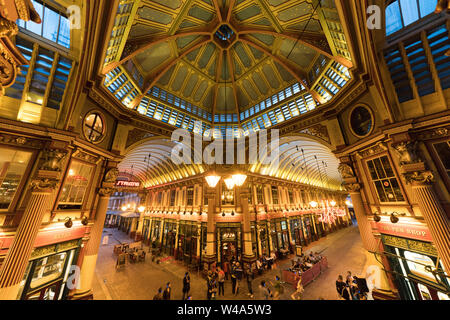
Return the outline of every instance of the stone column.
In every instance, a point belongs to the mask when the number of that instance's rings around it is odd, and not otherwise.
[[[208,201],[208,206],[207,229],[207,239],[206,254],[203,259],[204,263],[204,270],[211,270],[211,265],[215,263],[217,259],[216,255],[215,238],[215,234],[216,230],[215,225],[215,217],[216,211],[215,213],[216,190],[213,188],[208,188],[206,193]]]
[[[13,241],[4,261],[0,271],[0,300],[14,300],[20,298],[18,295],[21,281],[22,281],[32,253],[34,248],[34,243],[38,234],[44,215],[49,208],[52,194],[58,184],[58,180],[54,179],[45,179],[43,178],[32,181],[31,186],[32,190],[30,199],[24,212],[17,230]]]
[[[179,255],[178,252],[179,243],[178,245],[179,240],[179,236],[180,222],[178,219],[176,222],[176,232],[175,237],[174,254],[174,258],[177,259]]]
[[[93,299],[92,288],[92,283],[95,273],[95,269],[100,245],[101,241],[106,214],[110,197],[114,190],[110,188],[102,188],[98,190],[99,200],[97,205],[95,221],[91,229],[89,240],[86,245],[85,252],[82,264],[80,278],[80,287],[73,293],[73,299],[77,300],[86,299]]]
[[[353,203],[355,214],[357,221],[364,248],[371,252],[376,252],[378,247],[377,242],[373,234],[371,226],[367,216],[365,210],[360,190],[361,186],[357,183],[352,184],[346,184],[345,187],[350,193],[351,198]]]
[[[450,223],[445,211],[441,205],[433,189],[434,175],[429,171],[422,171],[420,172],[406,173],[404,175],[408,183],[412,185],[413,194],[418,204],[424,218],[430,231],[433,241],[443,265],[448,274],[450,271]]]
[[[241,202],[241,207],[243,218],[243,255],[242,259],[244,264],[247,268],[251,266],[254,267],[253,265],[256,260],[255,254],[253,253],[252,246],[251,226],[249,208],[248,203],[248,199],[250,195],[247,187],[244,186],[240,188]]]

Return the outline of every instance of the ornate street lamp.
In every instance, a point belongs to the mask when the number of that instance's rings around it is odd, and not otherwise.
[[[211,173],[211,174],[205,177],[207,183],[210,188],[215,188],[220,180],[222,178],[214,173]]]

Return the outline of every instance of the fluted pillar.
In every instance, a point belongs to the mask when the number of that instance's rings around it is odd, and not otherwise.
[[[31,196],[16,232],[14,239],[3,264],[0,271],[0,300],[13,300],[18,299],[19,288],[33,251],[35,241],[41,225],[44,216],[49,206],[52,193],[59,181],[51,179],[40,179],[32,182],[32,191]]]
[[[95,269],[105,221],[110,196],[115,190],[108,188],[101,188],[99,191],[99,200],[97,205],[95,221],[91,229],[89,241],[87,243],[81,269],[80,282],[80,288],[75,291],[73,295],[73,299],[83,299],[92,298],[92,283],[95,273]]]
[[[254,264],[256,260],[255,254],[253,252],[252,245],[251,226],[249,208],[248,204],[248,200],[250,195],[247,187],[242,187],[240,192],[241,206],[243,218],[243,261],[246,267],[250,266]]]
[[[433,189],[432,181],[434,180],[432,173],[428,171],[416,172],[410,175],[404,174],[407,181],[412,184],[412,189],[416,200],[429,229],[435,246],[445,269],[447,273],[450,272],[450,222]]]
[[[207,235],[206,254],[204,258],[205,265],[205,269],[210,269],[212,264],[217,261],[216,260],[215,234],[216,229],[215,226],[215,198],[216,190],[212,188],[208,188],[207,192],[208,206],[207,229]]]
[[[366,214],[360,190],[360,184],[346,184],[345,186],[349,192],[352,200],[356,218],[358,223],[358,226],[362,240],[364,248],[371,252],[377,252],[377,242],[373,234],[370,223]]]

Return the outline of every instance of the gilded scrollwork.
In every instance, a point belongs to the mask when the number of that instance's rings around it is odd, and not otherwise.
[[[48,178],[37,178],[32,181],[31,182],[30,186],[32,191],[35,192],[42,192],[44,191],[56,189],[58,185],[59,181],[60,180]]]
[[[411,184],[414,183],[433,183],[434,181],[434,176],[432,172],[428,170],[423,170],[425,171],[418,171],[402,173],[407,183]]]
[[[360,191],[361,187],[361,185],[357,183],[350,183],[348,184],[343,184],[343,185],[348,192],[356,192]]]
[[[109,170],[108,171],[105,176],[104,182],[109,183],[115,183],[119,174],[119,170],[117,168],[113,168]]]
[[[99,195],[104,197],[109,196],[115,192],[116,190],[113,188],[99,188],[98,193]]]

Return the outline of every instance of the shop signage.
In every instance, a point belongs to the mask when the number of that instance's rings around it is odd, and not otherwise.
[[[38,233],[34,246],[35,247],[41,247],[72,240],[77,239],[83,238],[87,231],[87,227],[77,227],[79,228],[74,227],[70,229],[63,227],[61,229],[47,230],[43,230]],[[2,243],[0,249],[7,249],[12,245],[13,237],[4,238],[0,238],[0,243]]]
[[[398,224],[400,223],[395,224],[388,222],[384,223],[383,221],[378,223],[372,222],[372,226],[380,232],[380,233],[393,235],[401,237],[419,240],[424,241],[432,242],[430,231],[426,227],[422,226],[407,224]]]
[[[423,242],[409,239],[394,237],[396,236],[382,235],[383,243],[387,245],[413,251],[422,253],[434,256],[437,256],[437,251],[435,247],[431,243],[427,242]]]
[[[235,240],[236,236],[236,234],[234,233],[225,233],[222,235],[222,239],[225,240],[229,240],[227,241],[234,240]]]
[[[140,182],[132,181],[116,181],[116,187],[140,187]]]

